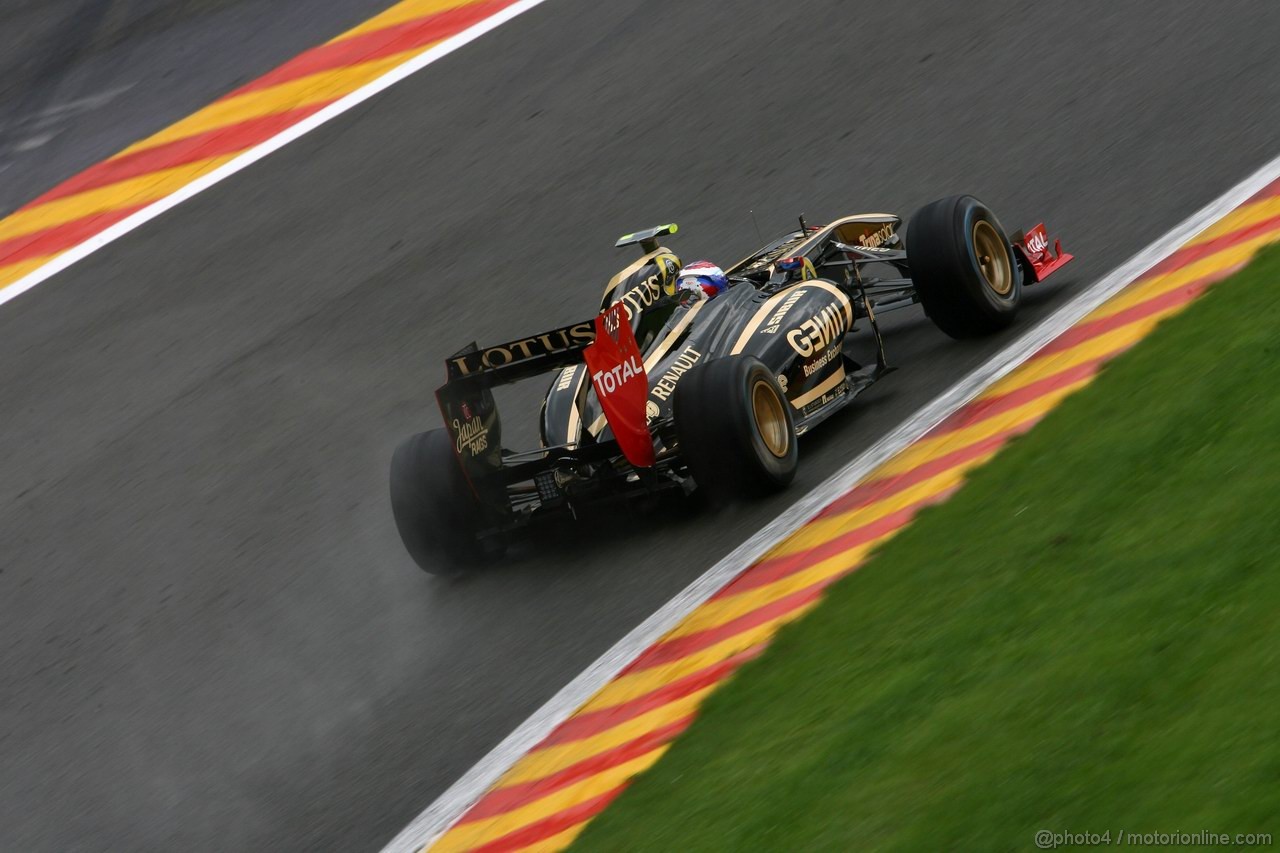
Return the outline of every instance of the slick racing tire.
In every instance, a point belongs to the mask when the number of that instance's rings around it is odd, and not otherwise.
[[[420,568],[431,574],[458,575],[468,568],[500,556],[504,549],[501,540],[479,538],[482,513],[453,451],[450,436],[444,428],[413,435],[394,450],[390,472],[390,494],[394,519],[405,548]]]
[[[673,394],[673,415],[679,451],[697,486],[717,502],[780,490],[793,480],[799,460],[791,406],[773,373],[754,356],[731,356],[696,365],[682,377]]]
[[[1022,289],[1021,270],[1005,232],[990,209],[971,196],[955,196],[930,203],[920,209],[911,220],[907,236],[908,263],[913,284],[927,315],[945,333],[954,338],[972,338],[992,333],[1011,325],[1020,302]]]

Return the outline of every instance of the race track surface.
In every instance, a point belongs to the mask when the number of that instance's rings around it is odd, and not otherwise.
[[[60,181],[191,113],[244,82],[257,78],[282,62],[379,12],[389,0],[6,0],[0,7],[0,215],[6,214]]]
[[[749,209],[767,233],[855,210],[909,211],[932,198],[967,190],[991,204],[1011,230],[1044,218],[1079,260],[1046,286],[1029,291],[1024,324],[1033,322],[1277,152],[1280,116],[1279,6],[1109,3],[972,9],[937,1],[903,7],[820,0],[782,4],[551,0],[0,309],[0,395],[6,452],[0,459],[0,753],[0,850],[375,850],[580,669],[750,533],[1009,339],[954,344],[914,311],[886,321],[890,359],[901,368],[802,445],[802,475],[789,495],[713,516],[673,502],[662,518],[616,516],[531,542],[501,566],[453,583],[421,575],[400,548],[386,501],[386,463],[400,438],[433,425],[443,357],[468,340],[501,341],[590,316],[604,281],[632,255],[611,249],[618,233],[674,219],[682,228],[670,244],[684,257],[732,261],[756,245]],[[508,426],[534,411],[540,386],[501,397]]]

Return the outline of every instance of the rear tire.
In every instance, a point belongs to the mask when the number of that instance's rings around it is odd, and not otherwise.
[[[931,203],[920,209],[910,221],[907,250],[911,279],[926,313],[943,332],[954,338],[972,338],[992,333],[1011,325],[1021,299],[1022,281],[1021,270],[1005,232],[991,211],[973,196],[955,196]]]
[[[456,575],[477,564],[498,557],[505,550],[500,540],[478,538],[482,522],[481,508],[467,482],[454,452],[449,434],[444,428],[413,435],[400,444],[393,454],[390,472],[390,492],[393,515],[404,546],[417,565],[426,572],[441,575]]]
[[[682,377],[674,392],[673,414],[680,453],[700,490],[704,490],[714,499],[725,500],[777,491],[788,485],[794,477],[799,460],[792,409],[774,374],[753,356],[732,356],[697,365]]]

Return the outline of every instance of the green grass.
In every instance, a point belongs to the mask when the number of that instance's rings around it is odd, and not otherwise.
[[[1280,251],[1272,250],[1106,368],[1101,376],[981,470],[946,504],[928,510],[863,568],[834,587],[820,608],[782,632],[767,653],[714,695],[688,734],[579,838],[578,848],[598,850],[1032,850],[1035,831],[1088,832],[1272,832],[1280,844],[1280,306]]]

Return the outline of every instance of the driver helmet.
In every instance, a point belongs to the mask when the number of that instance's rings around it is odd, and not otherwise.
[[[701,260],[684,265],[677,278],[677,292],[683,297],[689,295],[697,299],[714,297],[724,291],[730,284],[722,269],[709,261]]]

